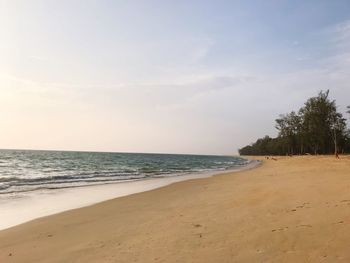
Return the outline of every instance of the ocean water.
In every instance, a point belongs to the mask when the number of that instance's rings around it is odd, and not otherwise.
[[[0,195],[13,195],[41,190],[60,189],[93,185],[108,184],[117,182],[141,180],[150,178],[169,177],[181,175],[228,170],[246,165],[248,161],[240,157],[220,156],[184,155],[162,154],[118,153],[84,152],[50,151],[10,150],[0,150]]]

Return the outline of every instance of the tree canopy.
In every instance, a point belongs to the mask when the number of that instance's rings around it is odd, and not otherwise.
[[[301,108],[297,112],[293,111],[289,113],[281,115],[276,120],[275,126],[278,131],[278,135],[275,139],[268,136],[259,139],[255,142],[238,150],[241,155],[282,155],[305,154],[311,154],[350,153],[350,134],[346,124],[346,120],[340,112],[338,112],[335,100],[330,100],[329,95],[329,90],[320,92],[317,96],[309,98]],[[350,106],[348,106],[349,112],[350,114]]]

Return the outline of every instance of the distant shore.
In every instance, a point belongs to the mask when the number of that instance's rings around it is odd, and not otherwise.
[[[275,160],[261,158],[265,164],[256,169],[220,175],[208,178],[179,182],[154,190],[118,198],[87,207],[77,209],[38,219],[0,232],[0,262],[336,262],[350,262],[350,253],[348,247],[350,240],[350,156],[341,156],[339,160],[331,156],[303,156],[301,157],[279,157]]]

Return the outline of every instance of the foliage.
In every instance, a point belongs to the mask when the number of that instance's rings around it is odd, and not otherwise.
[[[282,155],[305,154],[326,154],[342,152],[350,152],[350,133],[346,126],[346,120],[341,113],[337,112],[336,102],[329,99],[329,90],[325,92],[321,91],[316,97],[309,98],[298,112],[293,111],[287,114],[281,115],[277,118],[275,127],[278,131],[278,138],[271,138],[268,136],[263,137],[252,144],[239,149],[240,155]],[[350,105],[348,110],[350,114]]]

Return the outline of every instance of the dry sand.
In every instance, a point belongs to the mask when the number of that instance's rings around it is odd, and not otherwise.
[[[0,262],[221,262],[350,262],[350,157],[341,157],[340,161],[332,157],[310,157],[278,158],[278,161],[266,160],[262,166],[253,170],[182,182],[158,189],[125,197],[35,220],[0,232]]]

